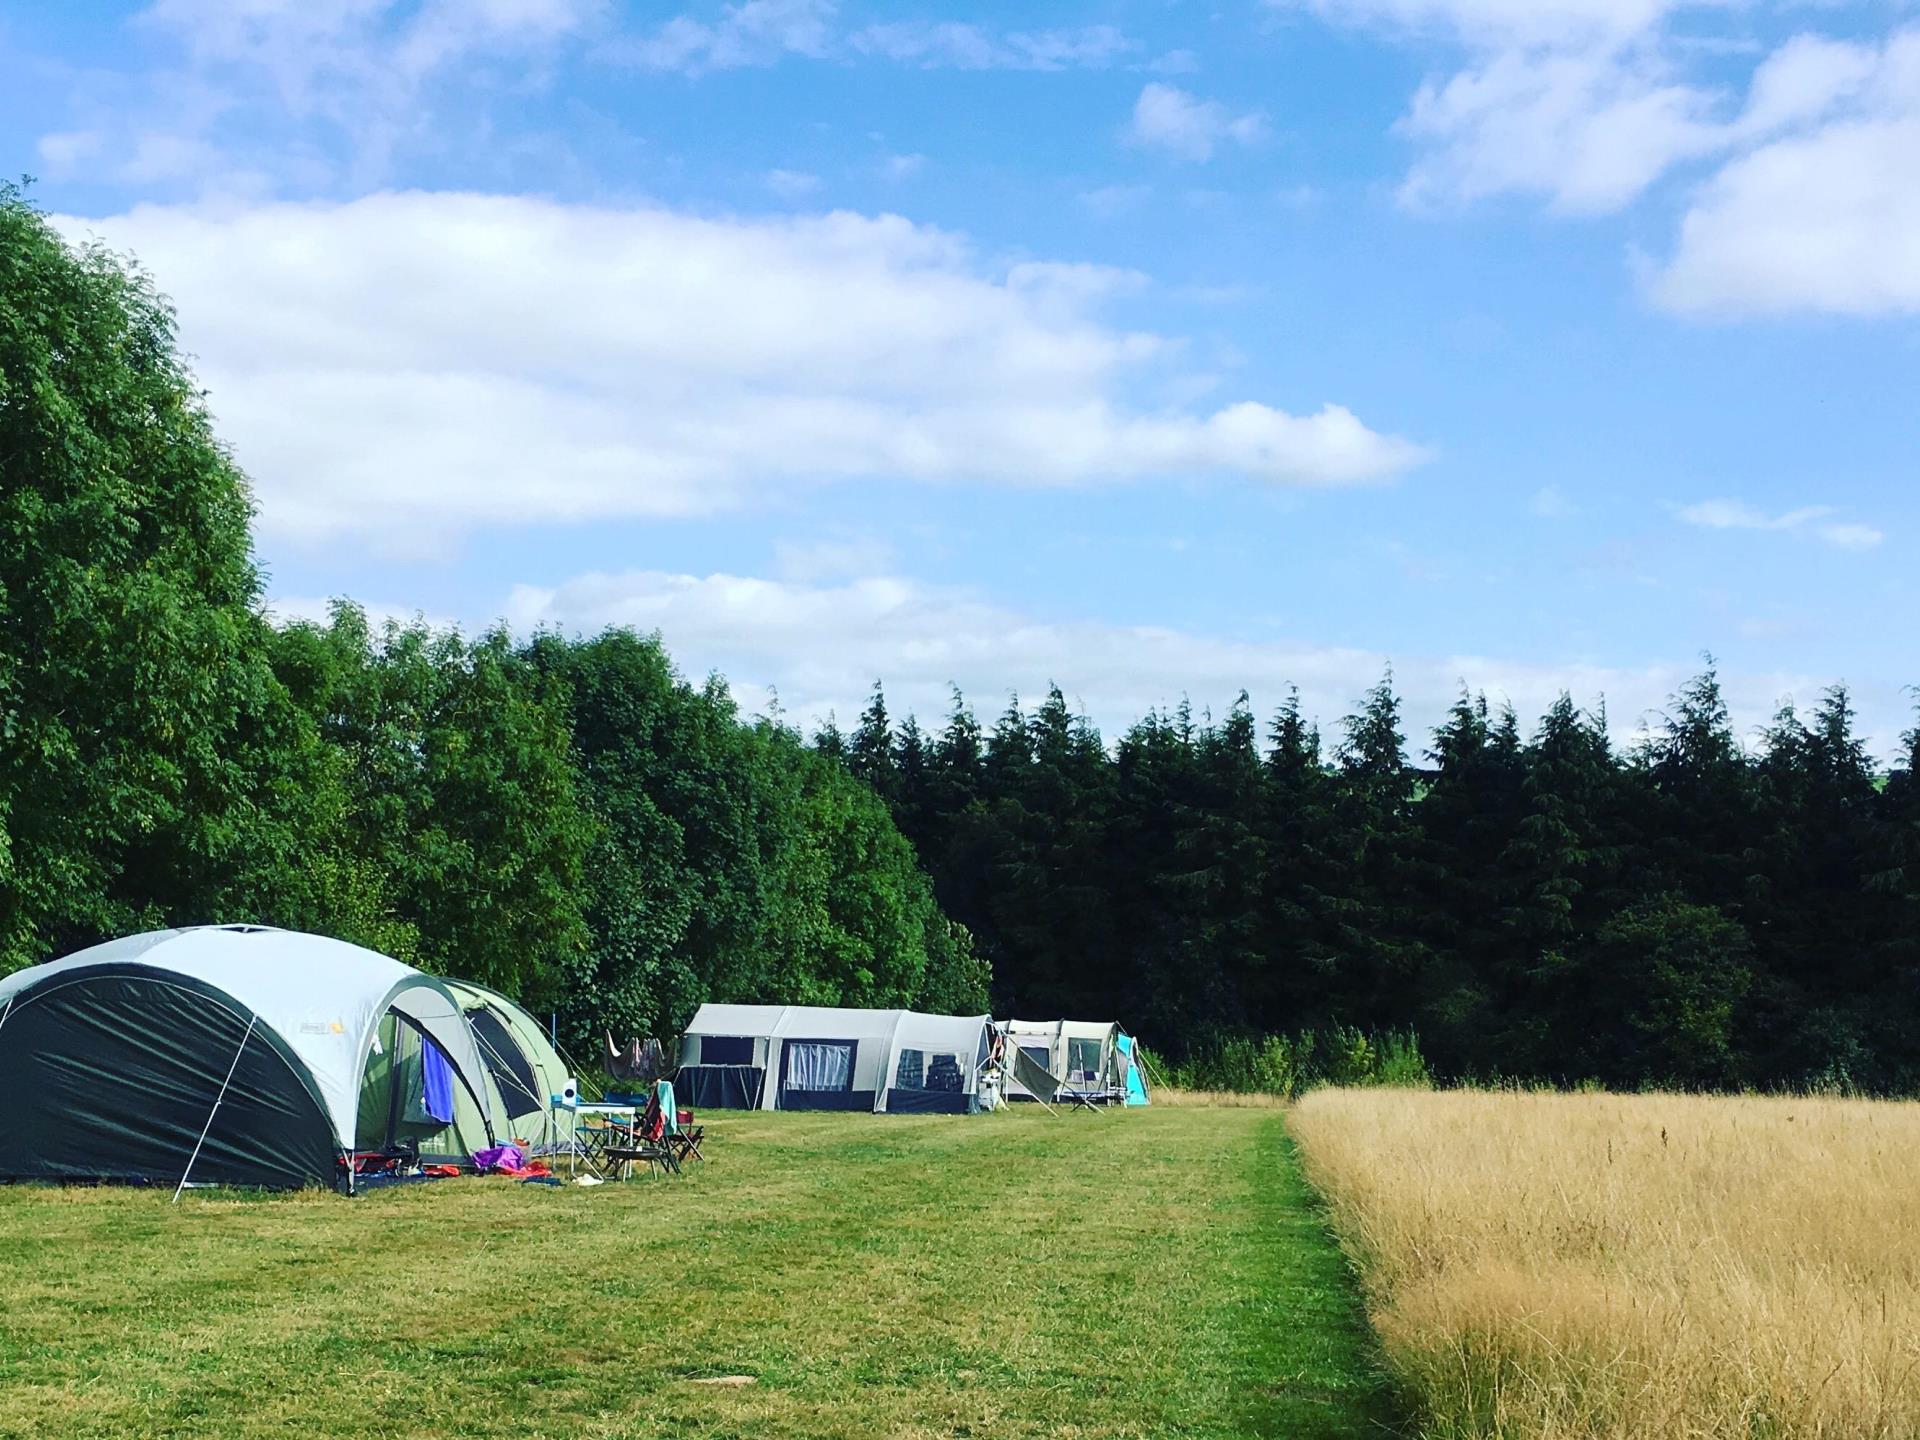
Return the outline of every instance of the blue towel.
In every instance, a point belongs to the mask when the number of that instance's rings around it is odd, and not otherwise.
[[[670,1081],[663,1079],[656,1083],[656,1096],[659,1101],[664,1124],[664,1133],[677,1134],[679,1129],[674,1088]]]
[[[454,1117],[453,1076],[448,1058],[437,1044],[423,1038],[422,1061],[423,1107],[432,1118],[444,1124],[451,1123]]]

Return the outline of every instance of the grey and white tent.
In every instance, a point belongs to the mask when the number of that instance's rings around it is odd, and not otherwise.
[[[1000,1023],[1010,1052],[1017,1060],[1009,1068],[1005,1088],[1008,1099],[1051,1099],[1064,1090],[1096,1102],[1139,1106],[1149,1104],[1149,1093],[1132,1037],[1115,1022],[1058,1020],[1038,1021],[1013,1019]],[[1022,1079],[1023,1071],[1035,1083],[1029,1084]]]
[[[999,1102],[999,1077],[991,1018],[926,1015],[908,1010],[710,1004],[701,1005],[683,1039],[676,1092],[694,1107],[851,1110],[898,1113],[975,1113]]]
[[[456,1109],[473,1118],[469,1128],[492,1143],[503,1106],[460,1000],[444,982],[373,951],[324,937],[263,927],[228,926],[169,930],[123,938],[0,978],[0,1100],[8,1114],[0,1129],[0,1178],[227,1184],[289,1188],[350,1178],[349,1156],[386,1138],[362,1135],[365,1087],[383,1068],[369,1063],[401,1029],[427,1054],[450,1124]]]

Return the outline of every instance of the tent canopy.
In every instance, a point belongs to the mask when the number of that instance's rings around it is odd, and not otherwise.
[[[171,1180],[184,1176],[191,1151],[204,1148],[191,1178],[242,1184],[332,1183],[337,1159],[359,1146],[362,1084],[387,1017],[430,1045],[489,1137],[498,1099],[462,1005],[446,983],[370,950],[330,938],[255,926],[221,926],[160,931],[119,939],[0,978],[0,1092],[21,1122],[0,1128],[0,1177]]]

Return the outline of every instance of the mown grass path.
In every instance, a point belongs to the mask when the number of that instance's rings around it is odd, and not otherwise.
[[[1391,1411],[1349,1278],[1312,1205],[1276,1110],[1182,1109],[1056,1118],[1029,1108],[979,1119],[793,1115],[720,1117],[709,1125],[711,1164],[679,1180],[561,1191],[500,1181],[450,1181],[357,1198],[189,1196],[176,1208],[153,1192],[0,1189],[0,1436],[786,1436],[1359,1437],[1384,1435]],[[693,1380],[750,1374],[756,1383],[731,1389]]]

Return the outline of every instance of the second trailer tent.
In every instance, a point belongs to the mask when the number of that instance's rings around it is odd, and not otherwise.
[[[976,1113],[1000,1103],[997,1033],[990,1018],[929,1015],[907,1010],[702,1004],[685,1034],[676,1085],[683,1099],[695,1106],[733,1108],[855,1110],[898,1113]]]

